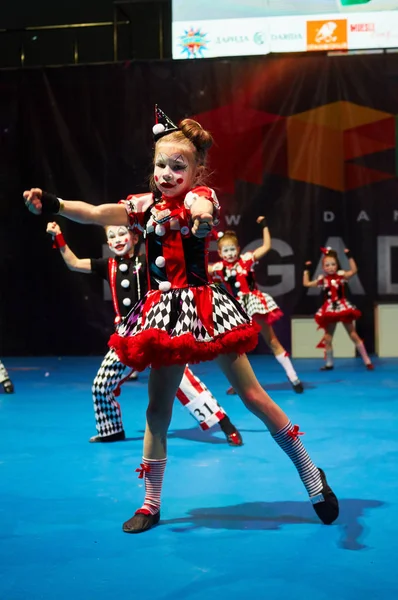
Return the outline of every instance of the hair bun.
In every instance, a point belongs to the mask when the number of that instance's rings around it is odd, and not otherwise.
[[[191,119],[184,119],[179,126],[184,135],[188,138],[199,151],[206,151],[212,146],[213,142],[213,138],[211,134],[207,131],[197,122]]]

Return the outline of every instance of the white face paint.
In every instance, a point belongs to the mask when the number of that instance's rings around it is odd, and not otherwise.
[[[136,236],[125,226],[109,226],[106,231],[107,237],[108,245],[111,251],[118,256],[122,256],[128,253],[135,246],[136,242]]]
[[[323,268],[326,274],[328,275],[332,275],[336,273],[338,268],[338,267],[337,263],[335,259],[330,257],[325,257],[323,261]]]
[[[219,253],[222,258],[226,261],[231,263],[236,261],[238,257],[238,248],[235,244],[229,243],[224,243],[226,244],[222,244]]]
[[[157,187],[165,196],[172,197],[187,193],[193,185],[196,171],[193,161],[193,153],[183,145],[179,146],[171,143],[163,143],[158,145],[158,150],[155,158],[154,177],[155,183]]]

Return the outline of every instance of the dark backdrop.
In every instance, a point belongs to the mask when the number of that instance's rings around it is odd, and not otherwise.
[[[319,247],[329,242],[352,248],[359,267],[359,277],[351,288],[352,299],[365,312],[357,328],[371,348],[373,344],[373,303],[398,299],[398,261],[397,236],[398,208],[396,170],[397,58],[393,55],[376,56],[271,58],[122,64],[11,71],[1,73],[0,118],[0,271],[1,291],[0,354],[102,354],[112,327],[111,304],[103,301],[103,285],[96,278],[68,272],[45,234],[46,220],[27,213],[21,198],[23,189],[37,185],[68,199],[83,199],[96,204],[125,197],[127,193],[145,191],[150,170],[153,106],[156,101],[174,120],[194,115],[215,135],[216,145],[211,152],[212,183],[221,199],[224,217],[221,227],[236,228],[244,248],[262,237],[254,218],[264,212],[268,217],[276,248],[260,263],[257,273],[259,284],[273,293],[288,317],[277,327],[284,343],[289,344],[289,317],[294,314],[312,314],[320,302],[319,296],[311,296],[301,287],[302,265],[306,259],[319,260]],[[61,222],[67,240],[79,257],[101,256],[103,236],[101,229],[65,222]]]

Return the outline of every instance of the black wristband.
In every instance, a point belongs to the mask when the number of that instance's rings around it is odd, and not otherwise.
[[[304,264],[304,271],[310,271],[311,266],[312,266],[311,264],[309,265],[305,263]]]
[[[352,255],[351,250],[347,250],[349,251],[345,252],[345,254],[348,259],[352,258]]]
[[[43,215],[58,214],[60,209],[60,200],[53,194],[43,191],[41,196],[42,212]]]
[[[268,226],[266,218],[264,217],[259,223],[260,227],[263,229],[267,228]]]

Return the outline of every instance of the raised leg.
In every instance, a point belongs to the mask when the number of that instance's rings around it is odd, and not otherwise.
[[[263,389],[257,380],[246,356],[224,355],[217,359],[224,373],[249,410],[264,423],[277,443],[293,462],[304,485],[309,495],[314,508],[320,519],[326,524],[332,523],[338,517],[338,502],[336,497],[328,486],[324,473],[315,466],[304,447],[300,439],[301,433],[298,426],[293,426],[287,416]]]

